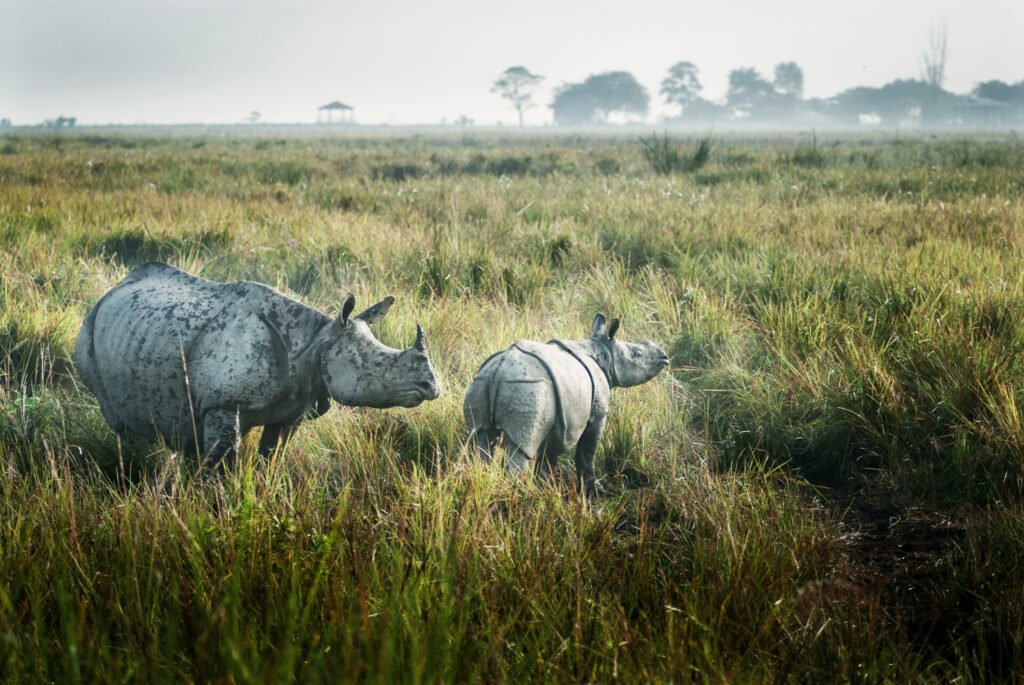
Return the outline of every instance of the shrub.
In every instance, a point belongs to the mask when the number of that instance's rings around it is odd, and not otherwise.
[[[415,164],[403,163],[392,163],[377,166],[372,170],[372,174],[373,179],[378,180],[401,182],[407,179],[417,178],[423,175],[423,169],[419,166]]]
[[[710,137],[702,138],[690,155],[685,154],[681,149],[670,142],[666,132],[660,140],[655,134],[649,139],[640,138],[641,151],[644,157],[655,173],[665,175],[678,172],[690,172],[695,171],[705,166],[709,160],[712,146]]]

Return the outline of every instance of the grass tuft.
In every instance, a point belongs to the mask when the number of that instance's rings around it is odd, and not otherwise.
[[[665,175],[681,172],[691,172],[703,168],[709,160],[712,144],[710,136],[699,140],[695,149],[689,154],[684,153],[680,148],[670,142],[666,132],[660,140],[654,133],[649,139],[641,138],[639,142],[642,155],[655,173]]]

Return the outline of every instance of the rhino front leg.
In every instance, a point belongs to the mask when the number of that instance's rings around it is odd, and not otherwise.
[[[594,474],[594,461],[598,445],[605,427],[606,419],[602,417],[587,428],[579,439],[575,453],[575,460],[578,482],[582,484],[585,493],[589,496],[598,494],[600,487]]]
[[[266,458],[270,456],[275,449],[284,450],[292,436],[298,427],[299,422],[288,422],[286,423],[267,425],[264,427],[259,446],[259,452],[260,456]]]
[[[238,413],[221,409],[214,409],[206,412],[203,426],[204,434],[203,447],[204,455],[203,466],[219,476],[223,475],[226,468],[231,468],[234,463],[241,434]]]

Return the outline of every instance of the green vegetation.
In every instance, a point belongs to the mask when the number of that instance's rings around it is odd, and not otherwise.
[[[703,138],[699,141],[695,150],[689,157],[669,140],[666,132],[660,140],[655,134],[648,138],[641,138],[639,142],[642,154],[654,172],[660,174],[693,171],[705,166],[710,157],[712,141],[710,137]]]
[[[56,682],[226,680],[535,681],[1010,680],[1024,672],[1024,301],[1024,145],[1014,136],[717,136],[697,169],[654,172],[635,136],[403,136],[317,138],[82,134],[0,137],[0,673]],[[285,453],[260,463],[252,435],[243,447],[244,466],[219,486],[196,473],[196,455],[115,437],[73,372],[73,339],[87,309],[135,265],[157,258],[214,280],[258,279],[332,314],[347,290],[366,303],[392,293],[399,299],[377,334],[390,345],[407,346],[422,321],[444,386],[442,398],[413,410],[335,410],[302,428]],[[473,463],[463,446],[462,395],[481,360],[516,339],[581,336],[596,310],[622,317],[625,339],[654,338],[671,353],[673,369],[642,388],[617,391],[597,462],[608,495],[587,502],[568,484],[542,489]]]

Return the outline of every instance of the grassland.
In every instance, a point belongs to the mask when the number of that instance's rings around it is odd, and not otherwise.
[[[655,174],[636,138],[604,136],[390,135],[345,137],[25,133],[0,138],[0,675],[34,681],[628,681],[1011,681],[1024,671],[1024,144],[1015,136],[716,137],[700,156],[697,141],[670,141],[687,169]],[[377,333],[389,345],[408,345],[421,321],[444,386],[442,398],[412,410],[335,410],[301,429],[285,453],[261,463],[252,437],[243,447],[244,465],[218,486],[196,473],[196,454],[116,438],[70,362],[77,329],[87,309],[134,266],[154,258],[215,280],[253,279],[333,313],[347,290],[366,305],[392,293],[399,300]],[[617,392],[597,463],[607,494],[587,502],[567,484],[545,489],[473,463],[463,448],[462,393],[482,358],[519,338],[582,337],[596,310],[623,318],[622,337],[658,340],[672,355],[672,370],[644,387]]]

